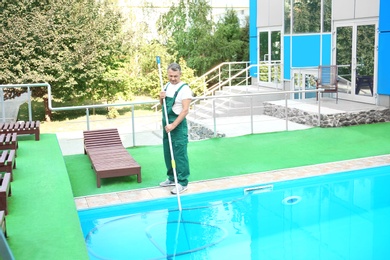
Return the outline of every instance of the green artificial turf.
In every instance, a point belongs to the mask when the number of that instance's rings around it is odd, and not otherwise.
[[[12,190],[12,195],[9,199],[9,213],[6,217],[9,245],[16,259],[65,259],[88,259],[87,252],[82,233],[68,175],[56,135],[52,134],[43,134],[40,141],[35,141],[34,136],[18,136],[19,146],[17,152],[16,167],[13,171],[14,179],[11,184]]]
[[[96,188],[96,179],[87,155],[82,154],[63,157],[55,134],[41,134],[41,141],[35,141],[33,136],[20,136],[17,154],[17,167],[14,171],[14,180],[12,184],[12,195],[9,199],[9,213],[7,220],[8,242],[16,259],[79,259],[88,259],[87,252],[74,201],[74,197],[156,186],[166,178],[161,145],[129,148],[128,150],[142,167],[142,183],[137,183],[135,176],[119,178],[103,179],[101,188]],[[339,128],[315,128],[304,130],[250,135],[231,138],[220,138],[188,143],[191,173],[190,182],[195,181],[300,166],[359,158],[388,154],[390,153],[390,123],[380,123],[376,124],[354,126]]]
[[[375,124],[354,126],[338,128],[313,128],[304,130],[250,135],[228,138],[217,138],[189,143],[188,149],[191,173],[190,182],[251,173],[294,167],[387,154],[390,154],[390,123],[379,123]],[[142,178],[142,183],[137,183],[135,176],[106,179],[102,179],[102,188],[96,188],[96,178],[86,155],[73,155],[64,157],[70,178],[73,191],[75,197],[156,186],[166,178],[165,169],[161,145],[129,148],[127,149],[141,166]]]

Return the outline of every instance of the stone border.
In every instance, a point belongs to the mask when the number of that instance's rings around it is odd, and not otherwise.
[[[329,114],[321,114],[320,119],[320,127],[336,127],[356,125],[367,124],[382,122],[390,122],[390,109],[386,108],[379,108],[367,111],[349,112]],[[305,111],[295,108],[287,108],[287,114],[288,120],[296,123],[303,124],[311,126],[318,126],[318,113]],[[270,116],[282,119],[286,119],[286,107],[284,106],[271,103],[267,102],[264,102],[264,114]]]
[[[198,123],[188,120],[189,134],[189,140],[200,140],[214,138],[214,131],[209,128],[202,125]],[[223,133],[219,133],[217,131],[216,137],[218,138],[227,136]]]

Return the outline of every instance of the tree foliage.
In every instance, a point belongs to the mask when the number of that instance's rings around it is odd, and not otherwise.
[[[159,27],[159,32],[162,36],[170,54],[175,55],[177,59],[182,58],[186,61],[191,68],[195,69],[198,76],[203,74],[221,62],[232,61],[244,61],[248,60],[248,34],[244,38],[242,32],[248,30],[246,25],[244,29],[240,28],[240,23],[236,13],[232,10],[228,10],[225,16],[216,24],[212,21],[211,8],[207,0],[182,0],[176,5],[172,5],[167,13],[163,14],[161,18],[161,23]]]
[[[225,14],[217,24],[216,29],[214,36],[217,47],[218,53],[217,51],[218,56],[216,56],[218,63],[222,61],[248,61],[248,54],[249,42],[248,37],[249,25],[250,24],[246,23],[244,28],[241,28],[239,19],[236,13],[233,9],[227,9]]]
[[[195,78],[195,74],[201,75],[219,63],[227,61],[240,61],[248,59],[248,26],[241,28],[235,11],[227,10],[227,15],[216,24],[212,21],[210,4],[205,0],[181,0],[178,5],[172,5],[169,11],[160,18],[160,39],[150,39],[151,34],[146,22],[137,22],[135,10],[119,12],[116,0],[34,0],[16,1],[6,0],[0,2],[0,60],[0,84],[13,84],[46,82],[51,85],[53,97],[60,101],[75,101],[79,104],[89,102],[114,102],[119,96],[129,101],[136,95],[144,95],[156,98],[161,88],[159,74],[155,57],[160,55],[162,63],[161,70],[165,84],[167,80],[166,69],[169,63],[178,62],[182,68],[182,80],[191,83]],[[33,96],[46,99],[47,120],[51,119],[47,107],[47,88],[33,88]],[[26,89],[6,89],[6,98],[11,98],[22,93]]]
[[[161,18],[161,24],[159,30],[165,41],[169,53],[174,54],[176,53],[176,58],[178,59],[182,58],[187,61],[189,66],[197,70],[198,73],[204,73],[207,69],[205,63],[210,51],[205,45],[209,44],[211,39],[210,34],[213,28],[213,24],[209,18],[211,15],[211,6],[204,0],[194,1],[196,0],[181,0],[177,6],[172,5],[167,13],[163,14]]]
[[[1,28],[0,57],[2,61],[0,69],[0,84],[7,84],[47,82],[52,86],[52,96],[65,100],[76,99],[83,101],[105,97],[108,100],[112,100],[116,93],[122,89],[124,85],[120,77],[116,77],[116,69],[121,66],[120,58],[121,54],[121,16],[112,6],[93,0],[48,0],[44,1],[6,1],[0,3],[0,8],[5,11],[0,14]],[[34,90],[34,96],[42,97],[47,91],[46,89]],[[9,90],[8,98],[19,93]]]

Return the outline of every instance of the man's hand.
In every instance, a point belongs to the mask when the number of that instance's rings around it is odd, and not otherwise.
[[[169,124],[165,126],[165,131],[168,133],[174,130],[175,128],[174,124],[172,123],[173,124]]]
[[[163,101],[166,96],[166,92],[165,91],[161,91],[159,96],[160,98],[160,103],[162,106],[163,102]]]

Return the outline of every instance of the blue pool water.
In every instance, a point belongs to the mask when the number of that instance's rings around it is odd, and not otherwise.
[[[241,259],[333,259],[390,259],[390,165],[374,168],[268,184],[193,195],[182,195],[181,200],[183,209],[181,213],[177,210],[176,197],[145,202],[106,207],[79,211],[79,216],[91,259]]]

